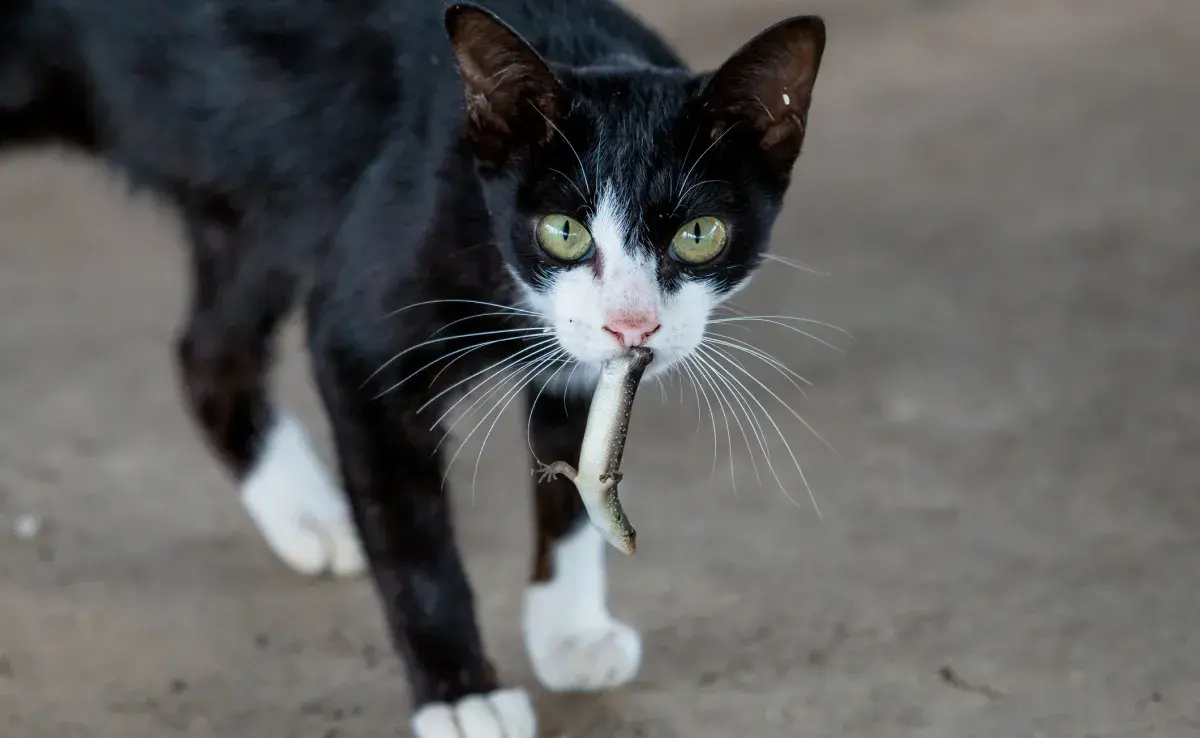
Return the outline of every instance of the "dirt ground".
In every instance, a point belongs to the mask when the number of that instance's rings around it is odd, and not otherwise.
[[[823,272],[817,276],[774,263],[739,303],[743,310],[827,320],[853,333],[840,353],[766,323],[746,334],[815,382],[798,409],[839,452],[828,451],[782,409],[771,410],[801,459],[824,517],[818,519],[780,443],[769,450],[797,505],[755,472],[734,426],[735,489],[719,413],[720,457],[712,476],[713,432],[690,392],[643,393],[627,461],[625,499],[641,535],[637,559],[613,561],[614,609],[644,629],[647,655],[637,683],[612,695],[565,698],[534,690],[546,736],[574,738],[1200,736],[1200,24],[1195,0],[822,0],[644,1],[641,8],[700,64],[714,63],[767,23],[810,8],[827,14],[831,41],[790,206],[776,237],[777,251]],[[168,343],[185,298],[178,224],[171,213],[128,198],[118,182],[76,160],[37,154],[0,164],[0,708],[3,738],[154,738],[172,736],[369,738],[408,735],[408,704],[367,582],[310,582],[293,577],[271,558],[180,410]],[[510,413],[487,447],[474,495],[469,481],[474,452],[456,472],[460,526],[491,651],[510,682],[535,687],[519,638],[520,586],[529,562],[529,510],[518,413]],[[292,330],[282,393],[318,428],[325,429]],[[32,539],[15,534],[26,514],[45,523]]]

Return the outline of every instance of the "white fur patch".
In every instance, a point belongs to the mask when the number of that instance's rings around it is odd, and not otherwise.
[[[591,265],[585,264],[557,272],[549,285],[536,289],[524,284],[527,304],[553,326],[560,343],[582,366],[570,386],[588,388],[594,380],[595,368],[619,354],[621,347],[604,328],[606,321],[633,314],[657,317],[661,327],[645,344],[656,352],[654,361],[646,375],[652,377],[695,351],[703,338],[709,316],[722,299],[702,281],[686,281],[678,291],[667,296],[658,283],[658,265],[651,253],[635,240],[637,231],[633,220],[639,216],[612,183],[606,183],[600,190],[594,215],[587,224],[596,247],[601,266],[599,279]]]
[[[341,577],[353,576],[363,572],[365,564],[359,541],[344,498],[317,457],[300,422],[290,415],[282,414],[269,432],[261,455],[242,483],[242,502],[276,556],[293,570],[304,575],[332,574]]]
[[[503,690],[484,695],[476,695],[465,698],[454,704],[436,703],[423,706],[413,716],[412,725],[415,738],[536,738],[537,730],[535,713],[528,695],[523,690]]]
[[[578,531],[560,541],[554,550],[553,578],[550,582],[531,585],[526,594],[524,624],[526,647],[536,676],[546,688],[555,691],[594,691],[614,688],[626,684],[634,678],[640,666],[642,654],[641,638],[633,628],[614,619],[606,607],[605,545],[601,536],[591,525],[584,523]]]

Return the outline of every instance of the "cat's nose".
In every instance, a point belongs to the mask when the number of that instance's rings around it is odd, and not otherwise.
[[[615,316],[609,318],[604,325],[604,330],[613,335],[623,349],[642,345],[662,327],[656,316],[649,314],[642,314],[638,314]]]

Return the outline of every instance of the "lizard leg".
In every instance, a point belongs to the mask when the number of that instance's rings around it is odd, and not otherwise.
[[[577,471],[573,466],[564,461],[557,461],[550,464],[540,464],[538,470],[540,481],[549,481],[561,475],[573,482],[577,482]]]

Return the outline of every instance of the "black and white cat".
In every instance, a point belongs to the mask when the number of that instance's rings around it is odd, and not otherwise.
[[[668,370],[697,351],[713,308],[744,285],[760,263],[803,141],[811,96],[825,42],[824,23],[812,15],[783,21],[748,42],[714,73],[693,74],[655,34],[608,0],[487,0],[481,7],[415,0],[7,0],[0,10],[0,148],[55,141],[92,151],[181,208],[192,247],[193,296],[177,345],[183,391],[204,435],[241,485],[244,505],[279,558],[301,574],[371,572],[412,686],[418,738],[529,738],[537,732],[528,696],[503,684],[485,655],[443,488],[445,419],[496,387],[529,399],[532,449],[539,458],[577,460],[591,385],[599,364],[634,345],[655,349],[648,376]],[[552,690],[599,690],[629,682],[642,659],[639,634],[610,615],[605,596],[604,549],[569,481],[534,483],[537,535],[523,629],[538,680]],[[334,430],[341,486],[320,466],[301,425],[270,402],[272,336],[292,307],[304,298],[312,368]]]

